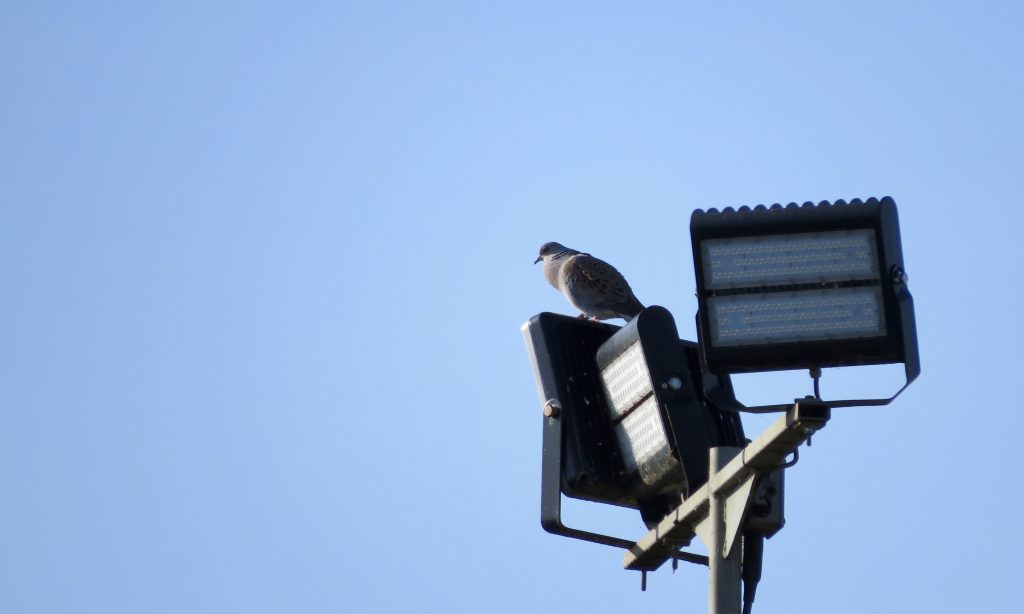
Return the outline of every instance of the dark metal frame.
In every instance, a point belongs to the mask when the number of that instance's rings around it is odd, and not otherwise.
[[[561,520],[561,494],[575,498],[638,509],[644,505],[634,497],[635,484],[631,484],[623,469],[608,414],[596,359],[597,350],[619,331],[619,327],[548,313],[536,315],[522,327],[541,393],[544,413],[542,468],[541,523],[546,532],[626,549],[632,547],[633,541],[568,527]],[[668,318],[675,342],[689,361],[682,367],[701,394],[700,401],[717,422],[713,423],[720,436],[712,438],[712,445],[742,445],[742,426],[735,412],[716,410],[717,404],[737,406],[728,377],[700,372],[699,351],[695,343],[678,340],[670,314],[661,307],[652,307],[653,311],[636,324]],[[707,565],[706,557],[678,551],[675,558]],[[706,468],[703,476],[694,476],[695,488],[707,479]],[[708,455],[706,447],[697,454]],[[666,424],[669,431],[677,430]]]
[[[891,197],[876,199],[812,203],[748,207],[737,209],[695,211],[691,217],[690,229],[698,297],[697,327],[706,369],[715,373],[730,373],[893,363],[905,363],[906,384],[889,399],[828,401],[832,407],[887,404],[899,395],[920,373],[913,300],[907,288],[896,205]],[[868,339],[852,339],[766,344],[737,347],[712,347],[707,301],[718,294],[732,291],[710,290],[706,288],[701,243],[709,239],[732,238],[861,229],[874,229],[880,268],[880,279],[887,329],[887,336]],[[786,289],[799,289],[841,287],[840,283],[821,285],[805,284]],[[779,405],[747,409],[782,411],[790,405]]]

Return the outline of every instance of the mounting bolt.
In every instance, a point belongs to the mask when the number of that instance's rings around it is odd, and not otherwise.
[[[661,384],[662,389],[669,389],[675,391],[682,389],[683,385],[683,380],[678,376],[670,376],[666,381]]]
[[[543,413],[545,417],[552,418],[557,418],[560,414],[562,408],[560,402],[556,399],[550,399],[543,405]]]
[[[891,276],[891,280],[893,284],[899,286],[907,284],[909,278],[907,273],[903,269],[897,265],[892,267]]]

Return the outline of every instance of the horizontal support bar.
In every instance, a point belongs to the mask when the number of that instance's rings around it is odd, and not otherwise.
[[[725,497],[749,478],[758,473],[778,468],[810,435],[824,427],[830,417],[830,407],[810,397],[799,401],[747,446],[731,461],[713,476],[710,481],[695,492],[631,547],[624,558],[624,567],[630,570],[653,571],[672,558],[672,553],[681,545],[689,545],[697,531],[697,526],[708,517],[711,497]]]

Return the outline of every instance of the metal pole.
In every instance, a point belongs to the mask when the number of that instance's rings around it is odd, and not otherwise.
[[[741,614],[741,558],[742,548],[737,544],[733,545],[728,556],[724,556],[727,535],[726,524],[726,505],[728,493],[717,493],[713,487],[709,505],[710,542],[709,547],[709,614]],[[716,485],[716,474],[741,451],[739,447],[711,447],[708,484]]]

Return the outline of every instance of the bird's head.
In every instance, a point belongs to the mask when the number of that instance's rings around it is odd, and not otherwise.
[[[535,264],[543,260],[556,260],[563,257],[580,253],[555,242],[547,242],[540,247],[539,254],[534,263]]]

